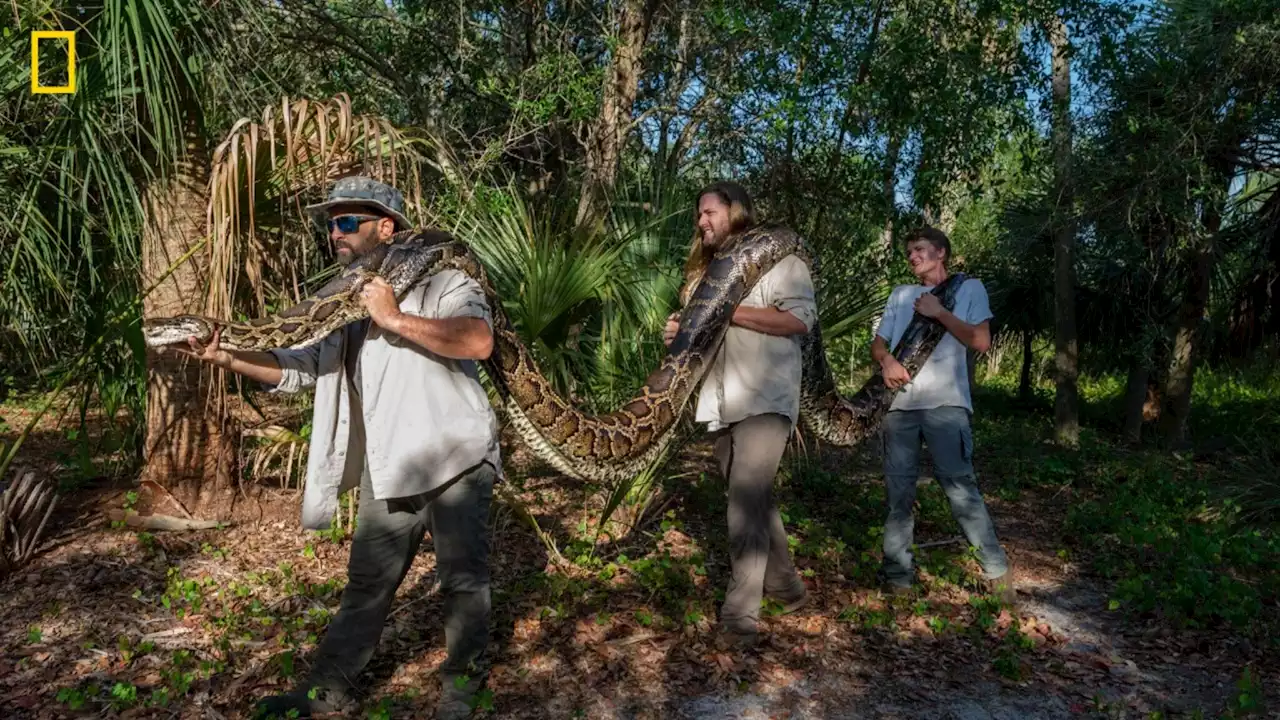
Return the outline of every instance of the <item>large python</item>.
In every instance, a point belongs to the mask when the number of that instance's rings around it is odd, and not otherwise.
[[[388,243],[357,259],[310,297],[280,313],[246,322],[227,322],[194,315],[147,320],[142,328],[148,347],[185,343],[191,335],[206,343],[220,327],[220,344],[227,349],[256,350],[303,347],[317,342],[344,325],[368,316],[358,298],[362,286],[376,275],[385,278],[400,299],[423,278],[450,267],[474,278],[484,291],[493,315],[495,335],[494,353],[481,365],[496,387],[511,421],[533,451],[560,471],[576,478],[607,482],[634,477],[664,451],[673,439],[679,418],[722,343],[734,309],[763,275],[782,259],[794,253],[817,275],[816,259],[798,234],[782,226],[760,226],[746,231],[714,255],[680,315],[679,331],[663,359],[633,398],[616,411],[594,416],[582,412],[556,393],[502,311],[502,303],[487,278],[484,267],[469,246],[445,232],[415,229],[396,234]],[[888,388],[877,373],[850,398],[840,396],[823,347],[819,323],[802,339],[803,357],[801,416],[804,426],[820,439],[839,446],[854,446],[874,434],[898,391]],[[916,314],[893,353],[914,377],[946,332],[939,322]],[[956,274],[932,290],[946,308],[952,308],[964,275]]]

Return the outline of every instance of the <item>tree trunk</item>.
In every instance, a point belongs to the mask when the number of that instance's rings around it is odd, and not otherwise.
[[[702,95],[691,110],[689,118],[677,137],[675,142],[665,154],[658,157],[665,158],[665,169],[668,177],[674,177],[678,174],[685,157],[692,148],[695,137],[705,119],[709,108],[715,104],[717,96],[711,88],[705,88]]]
[[[1221,228],[1222,216],[1234,168],[1231,158],[1238,153],[1241,140],[1221,145],[1222,150],[1211,162],[1217,182],[1213,189],[1221,193],[1221,198],[1206,198],[1201,238],[1191,247],[1184,293],[1179,307],[1177,325],[1160,414],[1160,434],[1165,448],[1179,447],[1187,441],[1187,423],[1190,413],[1197,356],[1203,351],[1198,347],[1201,326],[1204,320],[1209,299],[1216,241]]]
[[[622,147],[630,130],[633,106],[637,95],[642,53],[659,0],[623,0],[617,27],[617,43],[606,78],[600,113],[588,135],[585,176],[577,213],[577,225],[580,230],[593,227],[604,218],[606,200],[615,187]]]
[[[894,133],[889,136],[886,152],[886,162],[882,177],[882,203],[885,214],[885,223],[882,229],[880,241],[882,251],[886,260],[893,257],[894,235],[894,222],[896,214],[896,169],[898,164],[901,147],[901,137],[898,133]]]
[[[1211,233],[1193,253],[1184,296],[1180,305],[1171,358],[1163,392],[1163,405],[1160,412],[1160,434],[1165,448],[1175,448],[1186,443],[1186,424],[1189,417],[1198,350],[1197,346],[1199,331],[1208,302],[1212,268],[1213,238],[1220,223],[1220,216],[1215,212],[1206,221],[1206,229]]]
[[[219,414],[204,401],[214,376],[200,363],[175,354],[147,353],[148,380],[146,430],[142,479],[156,482],[176,497],[193,513],[223,506],[230,498],[235,443],[225,435]],[[156,287],[143,301],[143,317],[150,318],[202,311],[205,292],[204,254],[191,251],[207,233],[208,184],[210,175],[210,156],[202,134],[202,119],[197,104],[191,99],[185,103],[185,156],[175,163],[170,173],[146,185],[143,196],[145,222],[142,232],[142,288]]]
[[[1077,447],[1079,439],[1078,340],[1075,314],[1075,268],[1075,225],[1073,217],[1073,192],[1071,174],[1072,152],[1072,135],[1070,105],[1070,48],[1065,22],[1056,15],[1051,21],[1049,32],[1053,48],[1052,73],[1053,116],[1052,121],[1052,137],[1055,166],[1056,219],[1054,232],[1055,260],[1055,442],[1061,446]]]
[[[1022,331],[1022,360],[1018,393],[1019,401],[1030,405],[1033,399],[1032,377],[1033,359],[1033,344],[1034,334],[1030,329]]]
[[[669,139],[669,129],[674,115],[664,114],[663,127],[654,171],[661,175],[665,173],[663,181],[677,176],[686,155],[692,147],[696,136],[710,109],[717,102],[717,96],[711,85],[704,84],[701,95],[688,113],[688,119],[679,132],[673,144]],[[677,57],[673,73],[674,81],[665,103],[672,107],[679,107],[681,98],[686,94],[693,77],[691,67],[696,52],[693,48],[690,16],[692,11],[688,7],[681,9],[678,30]]]
[[[1140,357],[1135,357],[1131,362],[1127,384],[1124,405],[1124,422],[1122,434],[1124,442],[1133,445],[1140,444],[1144,420],[1144,408],[1148,395],[1148,382],[1150,373]]]

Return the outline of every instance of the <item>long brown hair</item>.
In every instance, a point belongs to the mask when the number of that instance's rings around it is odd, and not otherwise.
[[[725,243],[732,243],[737,234],[755,225],[757,220],[753,202],[748,192],[738,183],[730,181],[719,181],[703,188],[695,197],[695,225],[689,254],[684,267],[684,284],[680,292],[681,305],[686,304],[693,289],[701,278],[715,250],[704,247],[702,241],[702,234],[697,226],[697,208],[702,198],[709,194],[714,194],[728,206],[729,226],[729,236]]]

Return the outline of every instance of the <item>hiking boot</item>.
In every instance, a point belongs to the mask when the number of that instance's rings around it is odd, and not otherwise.
[[[796,611],[808,604],[809,596],[806,592],[796,598],[784,603],[780,615],[787,615]]]
[[[1013,581],[1013,574],[1011,570],[994,579],[984,579],[982,584],[984,592],[996,596],[1002,605],[1012,609],[1016,607],[1017,601],[1016,592]]]
[[[435,720],[463,720],[472,716],[477,700],[477,696],[483,684],[483,678],[471,678],[467,676],[443,676],[442,681],[442,687],[441,696],[436,708]]]
[[[715,644],[722,649],[744,649],[756,646],[761,638],[758,629],[753,622],[739,621],[726,622],[722,621],[718,624],[715,635]]]
[[[806,587],[801,582],[796,590],[783,594],[777,594],[769,593],[770,597],[782,604],[782,609],[778,615],[787,615],[796,611],[808,604],[809,598]]]
[[[913,589],[915,574],[913,570],[911,577],[904,582],[900,579],[891,579],[883,566],[876,570],[876,579],[882,592],[886,595],[897,597],[904,597],[910,595]]]
[[[345,703],[345,695],[335,691],[316,688],[314,692],[308,689],[296,690],[286,693],[267,697],[261,700],[255,705],[252,717],[264,720],[271,718],[310,718],[320,715],[325,715],[339,711]]]
[[[905,597],[910,595],[913,589],[911,585],[902,585],[895,583],[886,581],[881,584],[881,589],[884,594],[896,597]]]

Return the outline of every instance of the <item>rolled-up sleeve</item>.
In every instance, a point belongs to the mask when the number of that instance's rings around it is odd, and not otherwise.
[[[464,273],[454,270],[445,270],[434,280],[442,285],[439,293],[426,293],[424,299],[428,300],[433,295],[437,297],[434,307],[423,308],[425,316],[438,318],[461,317],[475,317],[483,319],[489,327],[493,327],[492,313],[483,291],[478,282]]]
[[[315,385],[319,370],[320,343],[311,346],[294,350],[278,349],[269,351],[276,359],[280,366],[282,373],[281,381],[276,385],[266,387],[270,392],[293,393]]]
[[[780,261],[769,274],[770,283],[766,290],[771,305],[779,310],[789,312],[803,323],[807,331],[812,330],[817,318],[817,311],[814,288],[808,266],[796,256],[790,256]]]

